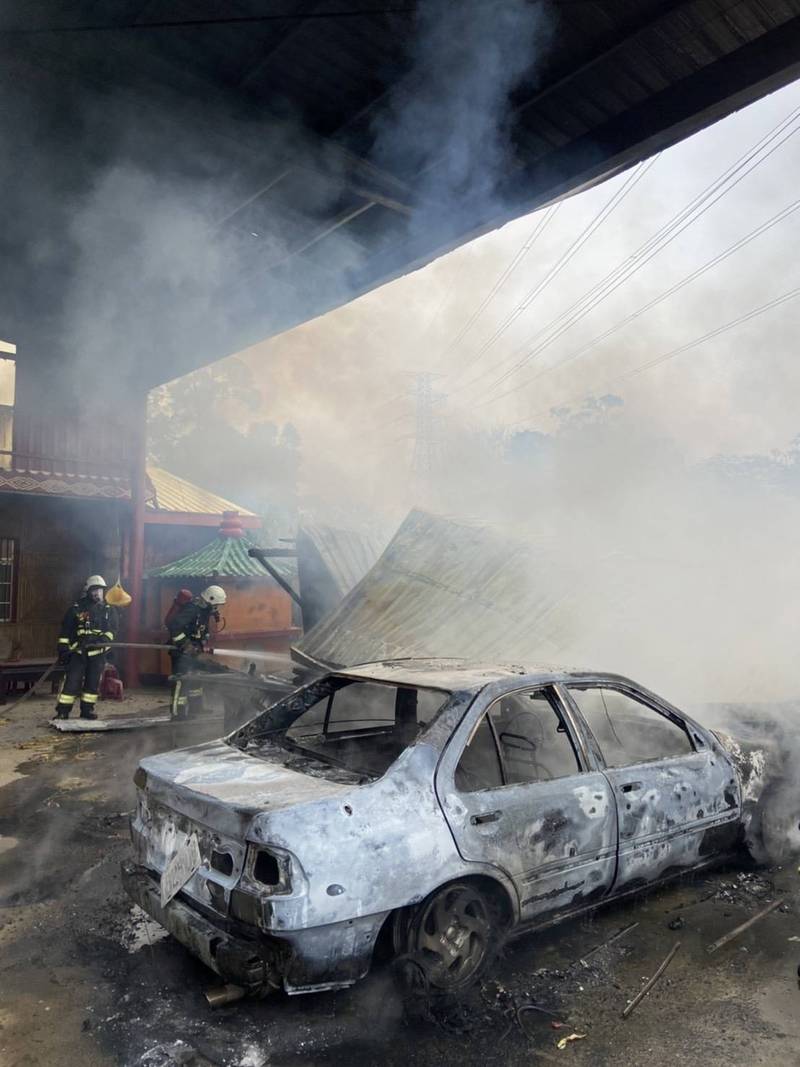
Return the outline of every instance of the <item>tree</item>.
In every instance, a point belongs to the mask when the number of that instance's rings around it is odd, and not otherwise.
[[[268,537],[284,536],[293,533],[296,521],[300,437],[292,423],[280,425],[260,417],[261,397],[247,365],[233,357],[160,387],[150,394],[148,406],[148,452],[150,462],[262,515]]]

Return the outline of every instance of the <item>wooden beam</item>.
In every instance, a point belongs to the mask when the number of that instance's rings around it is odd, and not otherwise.
[[[636,12],[637,5],[631,5],[634,15],[627,24],[614,30],[609,36],[608,40],[599,50],[588,56],[577,67],[570,67],[555,73],[554,77],[532,95],[517,105],[514,111],[515,118],[596,66],[615,55],[645,33],[656,28],[678,9],[696,5],[693,0],[664,0],[656,10],[644,15]]]
[[[132,642],[139,642],[142,617],[145,515],[147,478],[146,471],[146,408],[147,394],[143,393],[140,398],[133,397],[131,417],[134,421],[132,428],[132,445],[134,452],[131,465],[131,508],[129,593],[132,599],[128,610],[127,638]],[[139,688],[138,660],[133,650],[128,650],[125,657],[125,684],[130,688]]]
[[[222,513],[167,512],[145,511],[144,521],[146,526],[174,526],[205,527],[218,528],[222,521]],[[260,517],[256,516],[248,516],[239,514],[238,518],[243,528],[252,530],[260,529],[262,524]]]
[[[249,557],[258,559],[269,574],[285,592],[287,592],[294,602],[302,609],[303,605],[300,596],[269,561],[268,556],[269,552],[258,548],[251,548],[248,552]]]

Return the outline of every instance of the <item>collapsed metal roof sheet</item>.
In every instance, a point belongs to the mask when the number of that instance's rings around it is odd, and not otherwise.
[[[306,633],[296,647],[299,657],[338,667],[404,657],[460,657],[472,661],[516,663],[558,662],[571,647],[591,604],[593,590],[582,575],[566,575],[562,567],[556,570],[547,545],[510,540],[489,529],[463,525],[419,511],[411,511],[380,558],[337,609]]]
[[[384,543],[369,534],[317,524],[304,524],[298,531],[296,545],[297,551],[298,575],[304,626],[308,632],[325,616],[335,609],[344,598],[370,569],[378,558]]]

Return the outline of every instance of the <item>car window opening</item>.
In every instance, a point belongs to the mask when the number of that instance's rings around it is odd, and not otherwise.
[[[606,765],[612,768],[690,754],[695,750],[686,728],[666,714],[618,690],[596,686],[580,686],[570,685],[570,693],[598,743]]]
[[[475,726],[459,760],[455,774],[455,786],[463,792],[474,792],[492,788],[548,781],[576,774],[580,771],[580,764],[574,744],[559,707],[552,686],[539,689],[508,694],[495,701]]]
[[[312,764],[321,762],[365,778],[374,778],[383,774],[407,747],[413,744],[449,699],[449,694],[442,691],[365,682],[342,678],[332,677],[309,688],[304,701],[291,698],[276,705],[231,738],[232,743],[245,747],[254,754],[274,754],[275,747],[297,754]],[[309,767],[302,765],[297,768],[306,771]]]

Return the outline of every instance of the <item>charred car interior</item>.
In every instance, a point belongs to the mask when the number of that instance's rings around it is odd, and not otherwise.
[[[308,759],[353,773],[366,781],[382,775],[389,767],[431,722],[446,700],[446,694],[433,690],[360,682],[345,678],[330,677],[306,690],[302,697],[301,713],[293,718],[298,708],[290,700],[285,721],[273,712],[262,726],[260,721],[233,735],[231,742],[253,755],[261,755],[264,743],[274,752],[275,745]]]

